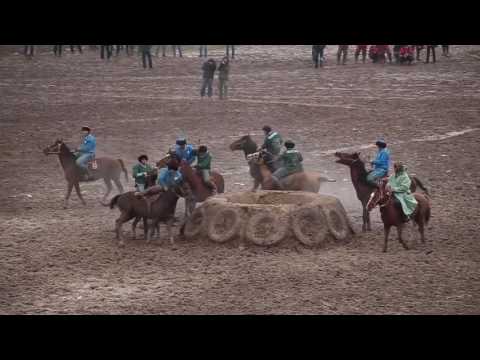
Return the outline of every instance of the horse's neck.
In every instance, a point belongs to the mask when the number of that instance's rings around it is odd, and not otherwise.
[[[257,150],[257,145],[254,141],[250,139],[245,145],[243,150],[246,157],[251,154],[255,153]]]
[[[201,180],[196,177],[194,173],[194,170],[188,165],[184,165],[182,166],[181,167],[182,173],[185,177],[186,180],[189,184],[193,192],[194,191],[198,191],[201,183]]]
[[[363,164],[363,168],[360,166],[350,166],[351,175],[351,179],[354,187],[357,193],[357,197],[360,199],[365,198],[370,195],[372,189],[368,185],[366,179],[367,174],[366,170]]]
[[[64,144],[61,145],[59,157],[61,164],[64,169],[70,166],[75,163],[75,159],[73,154],[70,151],[68,147]]]

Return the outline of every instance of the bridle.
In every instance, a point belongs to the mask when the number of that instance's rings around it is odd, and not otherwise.
[[[47,155],[59,155],[61,152],[61,148],[62,142],[58,142],[57,147],[57,151],[51,151],[50,148],[52,147],[48,147],[49,150],[46,152],[44,153]]]

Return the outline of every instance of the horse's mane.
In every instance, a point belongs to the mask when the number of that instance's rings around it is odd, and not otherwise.
[[[358,159],[358,160],[354,162],[353,162],[351,166],[356,168],[359,172],[359,180],[363,183],[367,185],[369,185],[367,181],[367,177],[368,173],[365,166],[365,162],[359,158]]]

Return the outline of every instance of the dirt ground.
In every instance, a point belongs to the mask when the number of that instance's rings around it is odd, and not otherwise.
[[[333,45],[327,48],[327,65],[322,69],[313,69],[310,46],[238,46],[238,57],[232,64],[229,100],[199,99],[201,59],[188,48],[184,58],[154,58],[154,70],[142,70],[138,58],[122,56],[107,63],[100,60],[98,52],[86,51],[83,55],[66,52],[61,59],[41,50],[32,61],[6,47],[0,55],[0,275],[0,314],[480,314],[479,170],[480,66],[478,45],[451,46],[451,58],[438,57],[438,64],[405,66],[352,63],[336,66]],[[98,144],[97,156],[124,158],[130,173],[138,155],[144,153],[158,160],[182,133],[193,143],[207,143],[214,157],[214,167],[225,175],[227,191],[248,191],[252,184],[243,154],[230,152],[228,145],[242,134],[250,133],[260,143],[262,126],[267,123],[295,142],[305,158],[305,168],[335,178],[338,182],[324,184],[320,192],[335,195],[341,199],[358,233],[347,246],[322,249],[240,248],[206,242],[178,240],[174,248],[165,240],[166,232],[162,227],[162,241],[148,245],[142,240],[128,240],[125,249],[117,248],[112,230],[119,211],[103,207],[98,201],[106,190],[103,181],[81,185],[88,206],[83,206],[74,193],[68,211],[62,208],[66,185],[58,158],[42,154],[41,149],[61,137],[73,148],[80,143],[80,127],[85,124],[94,128]],[[361,234],[361,206],[354,193],[347,168],[334,162],[334,149],[349,148],[373,157],[374,149],[368,146],[380,135],[384,135],[391,148],[393,159],[405,161],[409,170],[423,180],[432,193],[432,219],[427,230],[427,245],[421,245],[417,231],[408,224],[407,238],[413,249],[405,252],[392,230],[388,253],[382,253],[383,229],[377,208],[372,212],[373,232]],[[223,48],[211,49],[209,54],[220,60]],[[176,214],[181,218],[184,209],[182,200]],[[125,226],[126,237],[130,238],[130,226]],[[126,188],[134,187],[132,178]]]

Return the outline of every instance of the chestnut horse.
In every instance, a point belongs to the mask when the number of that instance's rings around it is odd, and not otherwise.
[[[75,156],[65,143],[61,139],[57,139],[54,144],[47,147],[42,151],[46,155],[58,155],[61,164],[65,174],[65,177],[68,183],[67,193],[64,200],[64,208],[67,208],[72,189],[75,185],[76,192],[83,205],[87,205],[81,194],[79,183],[84,181],[81,175],[81,170],[76,164],[76,160]],[[125,191],[120,181],[120,175],[122,171],[125,175],[126,182],[128,182],[128,174],[122,159],[113,159],[104,157],[102,158],[96,158],[97,169],[93,170],[94,169],[89,170],[93,177],[93,181],[103,179],[107,187],[107,191],[102,200],[103,204],[113,188],[111,183],[112,179],[121,194]]]
[[[344,153],[336,152],[334,155],[338,158],[337,163],[349,166],[353,185],[356,191],[357,197],[362,204],[363,212],[363,220],[362,231],[371,231],[370,216],[366,206],[372,193],[376,188],[367,182],[367,178],[368,172],[362,159],[360,159],[360,152],[350,153]],[[413,176],[411,179],[411,191],[412,193],[416,191],[417,186],[420,187],[428,196],[428,191],[417,177]]]
[[[387,246],[390,229],[393,226],[397,227],[398,237],[399,241],[407,251],[409,249],[402,237],[402,232],[405,225],[401,207],[396,206],[394,202],[394,195],[386,190],[386,185],[387,181],[382,181],[380,187],[375,190],[371,195],[367,205],[368,211],[372,211],[378,204],[380,208],[381,218],[384,225],[384,243],[383,252],[387,252]],[[414,196],[418,203],[414,212],[411,216],[414,222],[418,225],[422,243],[425,243],[424,228],[427,225],[431,215],[431,209],[429,197],[425,195],[417,193],[413,193]]]

